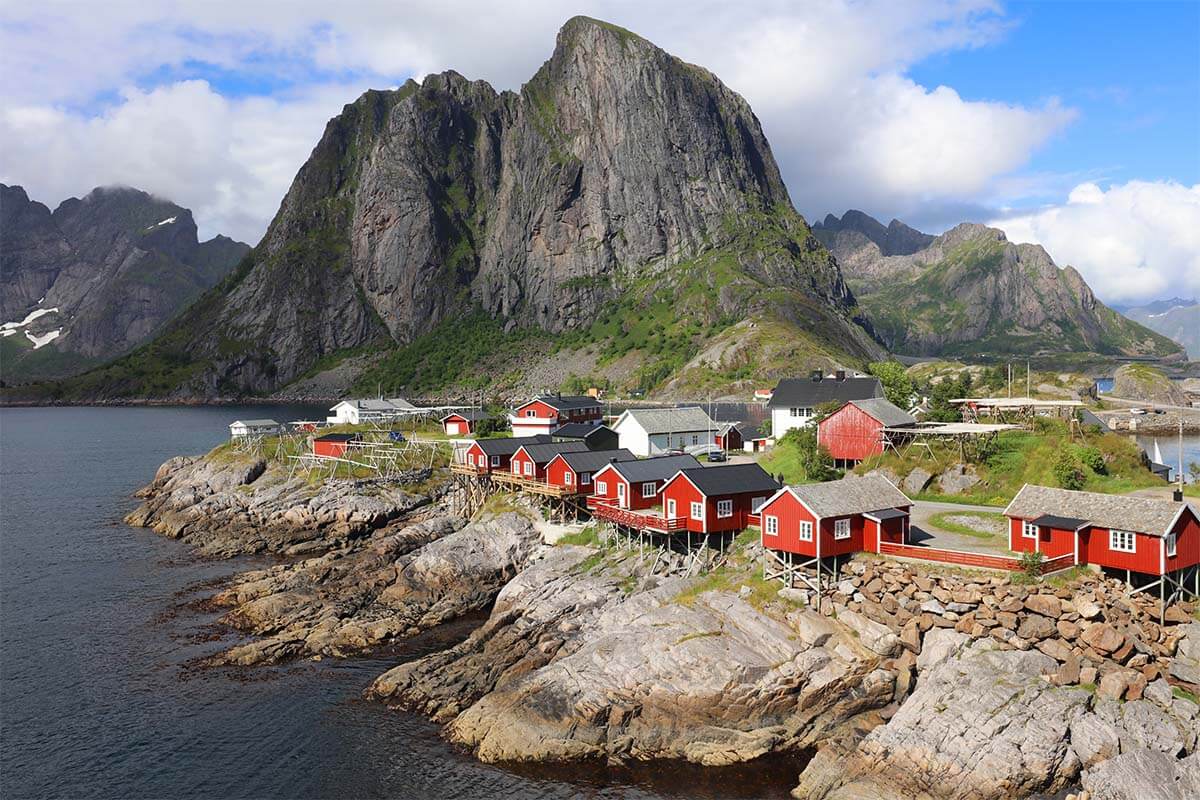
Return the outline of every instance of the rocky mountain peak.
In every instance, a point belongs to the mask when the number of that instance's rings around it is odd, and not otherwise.
[[[929,245],[935,237],[917,230],[894,218],[886,227],[873,217],[861,211],[850,209],[841,218],[829,213],[822,222],[814,226],[814,232],[822,242],[833,249],[843,251],[849,248],[858,248],[869,242],[877,248],[880,255],[886,256],[911,254]]]

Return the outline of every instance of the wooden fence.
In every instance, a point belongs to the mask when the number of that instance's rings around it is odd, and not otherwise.
[[[879,553],[884,555],[994,570],[1019,572],[1025,569],[1018,558],[967,551],[941,549],[885,542],[879,544]],[[1074,555],[1067,554],[1043,561],[1040,566],[1040,574],[1045,575],[1075,566]]]

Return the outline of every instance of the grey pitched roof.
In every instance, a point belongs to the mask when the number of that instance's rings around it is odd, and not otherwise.
[[[552,436],[567,438],[585,438],[599,431],[610,430],[606,426],[574,422],[576,423],[567,423],[559,427],[552,432]]]
[[[836,481],[790,486],[786,488],[817,515],[822,518],[866,513],[874,511],[912,505],[912,501],[882,475],[870,474],[863,476],[849,477]]]
[[[241,424],[250,427],[273,426],[279,426],[279,423],[272,419],[250,419],[248,420],[236,420],[233,424]]]
[[[403,410],[412,410],[418,408],[406,399],[397,397],[395,398],[388,398],[387,402],[393,405],[395,408]]]
[[[629,450],[623,449],[600,451],[580,451],[561,454],[563,459],[574,472],[586,472],[598,470],[612,461],[628,461],[633,460],[637,457]]]
[[[714,430],[719,427],[719,423],[713,421],[705,411],[697,406],[678,408],[644,409],[630,409],[626,413],[643,427],[648,434],[671,433]]]
[[[507,437],[485,438],[476,439],[475,443],[489,456],[513,455],[520,447],[533,444],[542,444],[551,442],[549,435],[539,434],[531,437]]]
[[[916,424],[916,419],[912,415],[883,398],[869,398],[848,401],[852,404],[883,424],[888,427],[902,427]]]
[[[600,400],[587,396],[553,395],[540,395],[520,405],[525,405],[535,400],[540,401],[559,411],[600,406]]]
[[[576,441],[568,441],[566,442],[555,442],[535,444],[527,444],[523,446],[526,453],[535,463],[540,464],[548,462],[560,453],[587,451],[586,443]]]
[[[768,408],[793,407],[814,407],[828,402],[857,400],[884,396],[881,382],[876,377],[851,377],[840,381],[835,378],[823,378],[819,380],[807,378],[780,379],[768,404]]]
[[[1085,520],[1096,526],[1163,536],[1169,532],[1169,527],[1186,504],[1171,500],[1070,490],[1026,484],[1003,512],[1008,516],[1031,519],[1047,514]]]
[[[700,466],[700,462],[690,455],[674,455],[619,462],[613,465],[614,469],[629,482],[642,482],[654,480],[665,480],[675,475],[678,471]]]
[[[706,496],[733,494],[748,492],[774,493],[780,488],[780,484],[756,463],[722,465],[684,469],[682,474],[690,481]]]
[[[496,416],[480,409],[466,409],[452,412],[440,418],[439,421],[443,422],[451,417],[460,417],[468,421],[478,421],[491,418]]]

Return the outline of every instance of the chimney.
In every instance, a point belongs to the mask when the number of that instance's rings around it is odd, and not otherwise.
[[[841,382],[846,380],[846,374],[845,370],[840,369],[835,372],[837,381]]]
[[[1175,489],[1172,496],[1174,502],[1183,502],[1183,493],[1181,489]]]
[[[822,371],[818,369],[811,371],[811,378],[814,382],[818,382],[822,380]]]

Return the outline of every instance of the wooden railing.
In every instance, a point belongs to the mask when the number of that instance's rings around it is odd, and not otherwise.
[[[680,517],[668,518],[663,516],[644,512],[622,509],[604,502],[601,498],[589,497],[586,504],[594,516],[607,521],[637,529],[664,532],[677,532],[686,529],[686,520]]]
[[[480,476],[488,474],[487,468],[464,463],[451,463],[450,468],[452,473],[476,476]]]
[[[563,487],[536,480],[504,470],[499,470],[491,474],[493,480],[510,485],[520,490],[550,496],[560,497],[578,494],[573,487]]]
[[[1023,571],[1024,567],[1018,558],[967,551],[951,550],[900,544],[889,542],[881,542],[879,546],[880,554],[913,559],[995,570],[1016,572]],[[1042,561],[1039,572],[1044,575],[1074,566],[1075,564],[1073,553]]]

